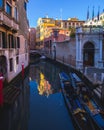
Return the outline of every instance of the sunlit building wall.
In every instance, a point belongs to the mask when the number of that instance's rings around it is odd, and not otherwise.
[[[68,20],[62,20],[61,23],[61,28],[65,28],[69,29],[70,27],[74,27],[74,28],[82,26],[85,22],[84,20],[80,20],[77,18],[68,18]]]
[[[47,36],[48,32],[48,30],[47,32],[48,28],[53,27],[55,27],[55,20],[52,18],[45,17],[47,18],[39,18],[37,22],[37,26],[36,35],[36,41],[40,44],[40,48],[43,48],[44,46],[44,41]]]

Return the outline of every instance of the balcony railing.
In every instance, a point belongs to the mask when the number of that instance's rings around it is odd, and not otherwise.
[[[0,12],[0,24],[5,25],[9,28],[16,31],[19,29],[19,26],[12,18],[8,17],[8,16],[5,12],[1,11]]]

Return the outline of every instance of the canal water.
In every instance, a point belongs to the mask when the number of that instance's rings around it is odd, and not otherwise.
[[[74,130],[73,124],[71,118],[64,101],[62,93],[60,87],[59,77],[58,75],[61,70],[62,72],[62,68],[47,61],[42,61],[30,65],[29,70],[24,81],[18,80],[13,83],[16,86],[21,88],[21,92],[14,104],[10,105],[5,105],[3,109],[1,110],[0,111],[0,130],[49,130]]]

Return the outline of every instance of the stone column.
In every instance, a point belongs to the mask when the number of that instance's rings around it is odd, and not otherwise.
[[[79,54],[78,45],[79,44],[78,37],[78,33],[76,36],[76,60],[77,62],[79,58]]]
[[[99,56],[100,54],[100,58],[99,58],[101,62],[102,60],[102,42],[99,37],[99,44],[100,48],[99,46],[100,52]],[[99,33],[99,35],[100,35],[100,34]]]
[[[77,30],[76,37],[76,68],[81,69],[82,69],[82,64],[83,66],[82,59],[82,50],[81,43],[82,45],[81,40],[82,28],[77,28],[76,32]]]
[[[79,60],[82,61],[81,55],[82,57],[81,51],[82,53],[81,44],[81,39],[79,42]]]
[[[100,32],[99,35],[99,64],[100,62],[99,67],[103,67],[102,54],[102,50],[103,52],[102,47],[102,40]]]

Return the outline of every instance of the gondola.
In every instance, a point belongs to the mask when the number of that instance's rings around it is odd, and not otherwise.
[[[92,93],[89,89],[90,88],[86,86],[88,85],[84,85],[86,84],[80,79],[78,75],[74,73],[70,73],[69,75],[70,75],[72,83],[72,86],[76,89],[77,93],[77,95],[79,95],[81,101],[83,102],[85,109],[88,113],[90,117],[95,125],[95,128],[98,130],[98,129],[100,130],[104,130],[104,109],[103,111],[94,99]]]
[[[88,115],[84,109],[84,108],[80,101],[79,100],[79,99],[76,94],[72,86],[71,85],[69,76],[64,72],[60,72],[62,73],[59,73],[60,82],[62,91],[67,107],[69,111],[69,113],[70,113],[74,123],[75,128],[81,130],[94,130],[94,128],[90,120]]]

